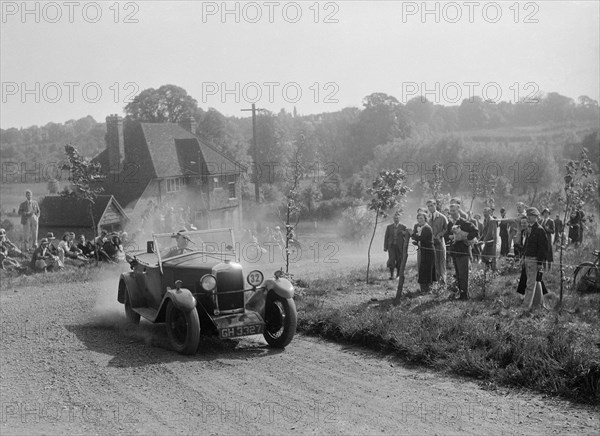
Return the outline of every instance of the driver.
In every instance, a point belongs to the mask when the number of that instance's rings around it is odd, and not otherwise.
[[[166,254],[165,258],[171,257],[183,254],[186,250],[190,251],[189,247],[188,249],[189,238],[183,234],[187,231],[184,229],[178,232],[174,237],[176,240],[176,246],[171,248],[167,254]]]

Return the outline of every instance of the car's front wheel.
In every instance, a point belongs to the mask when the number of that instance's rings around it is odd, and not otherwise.
[[[265,339],[270,346],[276,348],[283,348],[289,344],[293,338],[295,334],[297,323],[297,313],[295,304],[293,298],[283,298],[276,295],[268,295],[265,310],[265,329],[263,334]]]
[[[171,346],[178,352],[182,354],[194,354],[197,350],[200,337],[200,324],[197,310],[195,308],[189,311],[183,311],[176,307],[174,303],[169,300],[166,309],[166,321],[167,333]]]

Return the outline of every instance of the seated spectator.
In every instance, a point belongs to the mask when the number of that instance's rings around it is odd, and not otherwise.
[[[61,240],[58,245],[59,257],[64,264],[65,259],[77,260],[87,262],[88,260],[80,249],[78,249],[74,242],[74,238],[75,234],[71,232],[65,232]]]
[[[0,269],[9,270],[18,269],[22,268],[19,262],[15,259],[9,255],[7,248],[0,244]]]
[[[38,271],[42,271],[46,272],[50,270],[59,270],[63,268],[63,264],[62,263],[57,255],[52,254],[50,247],[49,241],[46,237],[41,239],[39,247],[35,249],[31,259],[30,266],[33,270]]]
[[[9,240],[6,234],[6,230],[0,227],[0,244],[6,251],[9,257],[14,258],[27,258],[27,256],[13,243]]]
[[[85,235],[81,234],[78,239],[77,248],[77,249],[81,251],[83,255],[84,256],[88,258],[94,258],[95,256],[95,248],[91,241],[86,241]]]
[[[54,232],[48,232],[46,236],[46,240],[47,239],[49,243],[48,245],[48,249],[53,256],[56,256],[60,258],[60,254],[57,245],[54,245],[52,241],[56,239],[53,233]]]

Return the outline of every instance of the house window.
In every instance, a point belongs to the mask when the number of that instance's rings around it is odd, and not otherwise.
[[[213,188],[216,189],[221,188],[220,182],[220,178],[218,177],[213,177]]]
[[[185,185],[185,181],[184,178],[178,177],[180,178],[170,178],[166,179],[167,186],[166,189],[167,193],[178,192],[182,190]]]
[[[235,199],[236,197],[236,187],[235,182],[230,182],[228,183],[229,193],[229,199]]]

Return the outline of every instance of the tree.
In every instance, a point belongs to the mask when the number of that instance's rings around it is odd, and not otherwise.
[[[292,179],[287,182],[289,183],[287,191],[285,195],[285,220],[282,220],[286,230],[285,241],[285,248],[286,274],[289,273],[290,242],[294,237],[294,230],[299,221],[300,215],[300,206],[298,202],[300,180],[303,178],[302,157],[301,137],[299,144],[296,148],[294,155]],[[291,221],[295,221],[294,225]]]
[[[88,211],[91,219],[94,235],[97,236],[97,230],[93,212],[93,205],[98,195],[103,192],[103,188],[95,185],[105,178],[101,173],[101,165],[97,162],[93,163],[79,154],[78,150],[73,146],[68,143],[65,147],[65,152],[67,156],[67,161],[63,168],[69,170],[69,180],[75,189],[71,191],[66,189],[60,194],[63,196],[76,198],[87,202],[88,206]],[[98,263],[98,250],[95,250],[96,254],[96,263]]]
[[[395,97],[382,93],[374,93],[364,98],[363,102],[364,110],[360,113],[358,121],[353,127],[354,136],[348,154],[349,158],[347,174],[351,174],[373,158],[373,153],[376,146],[389,143],[398,138],[405,138],[410,136],[412,125],[410,114],[403,105],[399,103]]]
[[[497,178],[494,176],[485,177],[477,172],[475,171],[470,171],[468,178],[470,188],[471,198],[470,206],[468,212],[471,213],[474,201],[478,197],[483,197],[486,205],[491,208],[495,208],[495,201],[493,197],[495,193]]]
[[[367,190],[368,194],[373,196],[368,206],[369,210],[375,211],[375,220],[374,227],[368,250],[368,260],[367,267],[366,282],[369,283],[370,257],[371,248],[376,231],[379,217],[385,218],[389,210],[398,207],[398,212],[403,212],[399,202],[406,196],[410,189],[406,184],[406,173],[401,169],[397,169],[393,171],[381,171],[377,177],[372,182],[372,187]]]
[[[597,196],[598,182],[597,176],[593,170],[592,163],[588,158],[585,148],[581,152],[579,160],[572,160],[567,163],[565,167],[566,173],[564,177],[565,207],[563,223],[567,223],[567,218],[571,212],[581,212],[587,202]],[[560,279],[561,277],[559,302],[557,307],[561,308],[563,297],[564,272],[563,263],[563,258],[564,244],[561,242],[560,249]]]
[[[426,178],[423,182],[423,186],[425,193],[429,195],[429,197],[437,201],[440,198],[443,179],[443,168],[441,162],[435,162],[433,165],[432,172],[431,176]]]
[[[187,94],[183,88],[173,85],[164,85],[157,89],[149,88],[143,91],[138,95],[129,103],[125,106],[125,112],[129,120],[133,120],[147,122],[156,122],[160,123],[169,122],[176,123],[182,121],[185,117],[195,115],[198,109],[197,101]]]

